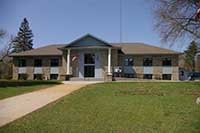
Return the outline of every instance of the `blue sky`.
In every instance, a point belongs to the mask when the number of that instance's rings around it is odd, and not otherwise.
[[[94,35],[108,42],[119,42],[120,39],[119,34],[120,25],[119,21],[120,19],[119,14],[120,4],[120,0],[0,0],[0,28],[6,29],[9,34],[16,35],[21,22],[24,17],[27,17],[31,28],[34,34],[34,47],[38,47],[50,44],[57,44],[67,43],[72,41],[85,34],[89,33]],[[154,29],[153,25],[154,21],[151,9],[151,2],[146,0],[122,0],[123,13],[122,17],[123,27],[122,25],[123,42],[141,42],[149,44],[163,47],[168,48],[168,45],[164,44],[161,44],[160,39],[158,33]],[[182,51],[185,47],[180,47],[179,43],[175,43],[177,44],[171,49]]]

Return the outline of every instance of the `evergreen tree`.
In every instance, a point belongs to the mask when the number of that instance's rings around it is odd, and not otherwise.
[[[20,29],[19,27],[19,32],[18,32],[16,37],[15,38],[13,42],[12,52],[16,52],[16,53],[29,50],[33,49],[33,38],[32,40],[33,35],[32,31],[29,26],[29,23],[26,18],[24,18],[22,23],[21,24]]]
[[[198,50],[198,49],[197,45],[195,41],[192,41],[188,48],[185,52],[185,65],[187,69],[187,70],[192,71],[194,72],[195,70],[195,56]]]

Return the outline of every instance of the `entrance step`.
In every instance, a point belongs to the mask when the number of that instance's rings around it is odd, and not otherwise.
[[[104,79],[100,78],[80,78],[72,77],[71,79],[70,77],[70,81],[104,81]]]

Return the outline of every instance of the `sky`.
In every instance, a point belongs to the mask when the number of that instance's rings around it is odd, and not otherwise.
[[[20,24],[25,16],[28,20],[34,35],[33,42],[35,48],[51,44],[65,44],[70,42],[88,33],[108,42],[120,42],[120,0],[0,0],[0,28],[4,29],[11,35],[16,35],[18,31]],[[151,2],[146,0],[122,0],[122,42],[140,42],[157,46],[162,47],[169,48],[169,45],[161,43],[159,33],[154,30],[154,18],[152,13],[152,9]],[[177,43],[170,49],[182,51],[186,48]],[[6,43],[0,42],[0,49]]]

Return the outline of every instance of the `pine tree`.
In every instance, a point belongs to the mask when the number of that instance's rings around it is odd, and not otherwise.
[[[187,50],[185,52],[185,65],[187,69],[187,70],[192,71],[194,72],[195,70],[195,56],[198,50],[198,49],[197,45],[195,41],[192,41],[189,46]]]
[[[26,18],[24,18],[19,29],[19,31],[13,42],[12,52],[18,53],[19,52],[25,51],[33,49],[33,38],[32,40],[33,35],[32,31],[29,26],[29,23]]]

